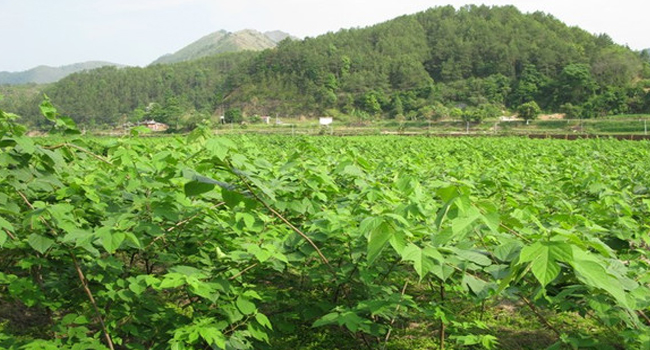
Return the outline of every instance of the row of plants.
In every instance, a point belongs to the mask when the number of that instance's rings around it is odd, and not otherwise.
[[[139,138],[140,128],[120,139],[82,138],[71,119],[59,116],[48,100],[40,108],[53,127],[48,138],[29,138],[13,113],[0,113],[0,301],[0,346],[10,349],[323,349],[385,349],[556,348],[640,349],[650,347],[648,271],[650,215],[649,144],[604,140],[466,139],[363,137],[213,136],[208,126],[200,126],[187,136],[161,139]],[[528,346],[512,344],[513,338],[534,338]]]

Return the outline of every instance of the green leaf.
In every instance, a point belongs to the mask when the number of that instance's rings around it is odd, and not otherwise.
[[[327,314],[323,316],[317,320],[312,324],[312,327],[319,327],[332,324],[336,322],[339,317],[340,314],[337,312],[333,312]]]
[[[228,190],[225,188],[221,188],[221,192],[223,200],[226,204],[228,207],[233,208],[237,206],[244,198],[240,193],[233,191]]]
[[[488,266],[492,264],[492,262],[490,258],[484,254],[478,251],[470,250],[459,249],[454,247],[449,249],[454,252],[456,256],[462,259],[462,260],[469,261],[478,265],[484,266]]]
[[[201,338],[205,340],[209,345],[215,345],[221,349],[226,349],[226,338],[221,331],[214,327],[201,327],[199,331]]]
[[[142,248],[141,242],[135,234],[131,232],[125,232],[125,237],[127,241],[132,243],[136,248]]]
[[[129,289],[137,295],[141,295],[147,288],[146,284],[139,281],[134,278],[130,279]]]
[[[353,333],[358,331],[360,326],[366,321],[354,312],[350,311],[346,311],[348,312],[341,313],[339,318],[336,322],[340,325],[344,325],[347,328]]]
[[[243,296],[239,296],[236,301],[237,308],[242,312],[242,314],[246,315],[255,313],[256,309],[256,305]]]
[[[191,197],[199,195],[213,190],[216,185],[197,181],[190,181],[184,185],[184,192],[187,197]]]
[[[468,210],[468,215],[466,216],[454,219],[451,222],[452,231],[454,236],[462,235],[467,231],[472,228],[472,224],[480,218],[482,217],[480,213],[475,207],[471,207]],[[460,201],[457,202],[460,203]]]
[[[237,145],[231,140],[226,138],[211,138],[206,142],[205,147],[210,153],[216,156],[219,160],[224,161],[231,150],[237,149]]]
[[[370,232],[368,237],[367,258],[368,263],[372,264],[379,255],[385,246],[393,235],[394,231],[393,227],[389,224],[382,220],[380,224],[372,230]]]
[[[186,276],[182,274],[174,272],[166,274],[158,287],[158,289],[162,289],[175,288],[180,286],[186,284]]]
[[[40,104],[39,108],[41,112],[42,115],[50,121],[55,122],[57,115],[57,111],[56,109],[52,104],[47,96],[46,96],[45,100]]]
[[[5,243],[8,236],[5,230],[12,232],[14,232],[15,231],[13,225],[2,217],[0,217],[0,247],[3,247],[4,243]]]
[[[393,231],[393,234],[389,240],[389,242],[391,246],[397,253],[397,254],[402,255],[403,251],[406,246],[407,242],[406,241],[406,235],[404,231],[399,230],[397,231]]]
[[[632,305],[629,303],[623,286],[615,277],[608,273],[604,263],[599,261],[596,257],[591,254],[576,247],[573,250],[574,259],[571,264],[579,280],[589,286],[604,290],[616,299],[618,303],[627,308],[631,308]]]
[[[0,230],[3,229],[10,230],[8,231],[14,232],[15,230],[12,224],[6,220],[4,218],[0,217]]]
[[[248,213],[244,212],[238,212],[235,214],[235,218],[239,223],[239,221],[243,221],[247,229],[248,228],[252,228],[255,223],[255,217],[252,215]]]
[[[115,252],[120,246],[126,237],[125,232],[117,232],[113,233],[113,230],[109,227],[106,226],[99,229],[95,232],[95,236],[98,238],[101,245],[105,250],[107,252],[111,254]]]
[[[413,267],[420,278],[420,281],[434,268],[435,264],[434,260],[430,257],[431,253],[425,254],[423,250],[419,247],[412,243],[408,244],[402,253],[402,260],[413,261]],[[442,262],[442,255],[440,255],[441,260]],[[437,250],[436,253],[440,254]],[[428,248],[431,249],[436,249],[432,248]]]
[[[16,138],[17,146],[21,147],[21,152],[23,153],[32,154],[34,153],[36,149],[34,145],[34,143],[31,138],[26,137],[22,137],[20,138]]]
[[[258,323],[262,326],[269,329],[272,329],[272,327],[271,323],[267,317],[267,316],[259,312],[255,314],[255,318]]]
[[[522,245],[519,241],[512,241],[501,245],[497,247],[494,251],[494,256],[501,261],[505,262],[509,262],[516,258],[521,249]]]
[[[483,297],[487,296],[487,292],[489,287],[488,283],[482,280],[480,280],[473,276],[468,274],[463,275],[462,283],[466,285],[469,289],[479,297]]]
[[[343,175],[351,175],[349,176],[364,178],[365,176],[364,172],[361,169],[354,165],[349,165],[345,167],[341,173]]]
[[[141,134],[148,134],[152,132],[153,132],[150,128],[146,126],[140,125],[141,126],[137,126],[130,129],[130,136],[134,137],[138,137]]]
[[[537,242],[532,245],[525,247],[521,250],[519,259],[522,263],[527,262],[531,262],[531,266],[533,274],[542,285],[545,286],[556,278],[560,272],[560,267],[557,261],[569,263],[573,263],[573,255],[571,245],[561,242]]]
[[[42,254],[43,254],[54,244],[53,240],[44,236],[40,235],[34,233],[28,236],[28,244],[35,250]]]

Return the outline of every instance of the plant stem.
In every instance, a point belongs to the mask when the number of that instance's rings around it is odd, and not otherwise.
[[[558,338],[562,337],[561,336],[561,333],[552,325],[550,323],[537,309],[534,304],[531,303],[525,296],[521,295],[518,295],[537,317],[540,321],[543,324],[549,329],[555,333]]]
[[[100,324],[106,340],[109,349],[114,350],[113,342],[109,333],[107,329],[99,308],[88,286],[87,281],[75,256],[72,250],[68,250],[72,259],[80,281],[81,281],[82,286],[95,310],[96,317]]]
[[[9,237],[13,240],[16,240],[16,238],[9,230],[5,229],[4,230],[4,231],[8,236]]]
[[[303,238],[314,248],[320,257],[323,262],[331,268],[332,267],[328,260],[322,252],[314,242],[304,233],[297,228],[290,222],[279,213],[271,207],[256,194],[252,187],[240,173],[236,172],[235,173],[245,185],[254,198],[264,206],[268,210],[272,213]]]
[[[237,274],[229,278],[229,280],[233,280],[241,276],[246,272],[251,269],[252,269],[258,265],[258,263],[255,263],[250,266],[247,267],[241,271]]]
[[[53,146],[47,147],[44,147],[49,150],[52,150],[64,147],[70,147],[76,149],[93,157],[107,164],[112,166],[113,165],[109,160],[90,151],[76,145],[69,143],[64,143]]]
[[[441,317],[441,328],[439,340],[440,342],[440,349],[443,350],[445,349],[445,336],[446,326],[444,321]],[[445,288],[443,283],[441,280],[440,285],[440,293],[441,305],[444,305],[445,295]]]
[[[395,322],[397,316],[396,316],[391,319],[390,326],[384,340],[384,344],[382,348],[385,349],[391,335],[392,327]],[[401,291],[400,299],[400,303],[401,302],[405,294],[407,286],[408,286],[408,281],[406,281]],[[396,315],[400,308],[400,304],[398,304],[395,309],[395,313]]]

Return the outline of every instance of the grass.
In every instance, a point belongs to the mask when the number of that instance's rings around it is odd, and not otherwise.
[[[645,134],[647,125],[642,118],[647,118],[647,116],[613,116],[608,118],[576,120],[533,120],[528,123],[520,120],[510,121],[486,120],[481,123],[469,123],[469,131],[466,122],[455,120],[428,121],[424,120],[406,121],[390,120],[350,121],[346,122],[336,121],[331,126],[320,126],[316,120],[310,119],[283,119],[281,124],[264,124],[222,125],[217,128],[217,133],[230,134],[239,134],[252,132],[270,134],[317,135],[329,134],[340,135],[404,134],[458,134],[505,135],[532,134],[574,134],[578,133],[602,135],[615,134]]]

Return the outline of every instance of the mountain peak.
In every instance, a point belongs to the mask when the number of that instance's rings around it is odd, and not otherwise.
[[[152,62],[151,65],[160,64],[167,64],[192,60],[221,53],[243,51],[259,51],[275,47],[279,41],[291,36],[289,34],[279,31],[263,33],[253,29],[244,29],[234,32],[229,32],[224,30],[220,30],[207,35],[188,45],[174,53],[165,55]]]

